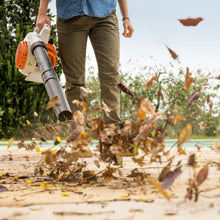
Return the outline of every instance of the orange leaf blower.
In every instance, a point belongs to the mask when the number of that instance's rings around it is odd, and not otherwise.
[[[59,98],[54,107],[55,112],[59,120],[63,121],[72,119],[72,113],[63,91],[61,87],[56,73],[54,68],[57,64],[58,59],[57,59],[55,46],[50,42],[48,44],[50,32],[50,26],[46,23],[40,32],[37,26],[34,31],[27,34],[24,41],[20,42],[17,49],[15,62],[16,66],[22,74],[26,75],[25,80],[40,83],[44,83],[47,92],[50,99],[56,96],[60,97]]]

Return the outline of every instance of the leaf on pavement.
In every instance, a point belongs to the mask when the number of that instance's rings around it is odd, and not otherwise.
[[[204,19],[201,17],[197,17],[199,18],[192,18],[182,19],[178,19],[181,24],[185,26],[196,26]]]

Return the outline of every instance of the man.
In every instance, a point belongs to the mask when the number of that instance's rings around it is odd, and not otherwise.
[[[104,122],[108,124],[112,123],[116,124],[120,122],[119,110],[120,96],[119,90],[115,84],[119,82],[119,33],[118,22],[115,11],[116,9],[116,0],[56,0],[57,12],[57,23],[59,50],[63,70],[66,80],[66,93],[67,99],[73,112],[76,110],[77,106],[71,102],[75,99],[80,99],[81,95],[80,87],[85,86],[85,63],[87,39],[89,37],[93,47],[98,64],[99,76],[101,91],[101,100],[103,105],[107,105],[112,111],[108,114],[104,113]],[[118,0],[118,1],[123,19],[124,32],[122,33],[124,37],[128,38],[132,37],[134,30],[130,22],[127,4],[127,0]],[[36,25],[41,29],[45,23],[50,24],[50,20],[47,16],[47,11],[49,0],[40,0],[40,6]]]

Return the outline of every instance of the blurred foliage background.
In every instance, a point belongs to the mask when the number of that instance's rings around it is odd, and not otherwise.
[[[45,109],[49,99],[43,84],[39,84],[25,81],[25,76],[21,74],[15,66],[15,56],[18,43],[23,40],[27,33],[34,29],[39,5],[39,1],[32,0],[28,1],[22,0],[0,0],[0,67],[0,139],[13,137],[18,138],[31,138],[31,130],[42,130],[46,123],[57,123],[57,119],[53,111]],[[121,91],[121,103],[120,108],[122,120],[138,120],[137,115],[137,103],[140,97],[144,95],[153,105],[158,112],[163,112],[168,116],[173,114],[173,111],[178,111],[178,115],[185,117],[177,125],[169,126],[166,130],[167,137],[177,138],[181,130],[188,122],[193,126],[192,135],[196,137],[220,137],[220,131],[219,100],[217,96],[220,87],[219,83],[211,89],[208,85],[202,87],[199,99],[190,105],[186,105],[192,93],[198,90],[200,84],[209,83],[209,79],[213,78],[212,73],[205,73],[201,70],[193,71],[194,82],[189,91],[184,91],[184,85],[186,68],[179,68],[178,71],[159,65],[152,67],[148,66],[140,73],[133,73],[132,70],[127,72],[121,72],[121,82],[129,88],[135,94],[134,99]],[[87,67],[87,87],[98,92],[88,95],[88,100],[92,109],[100,105],[99,82],[97,74],[92,66]],[[153,76],[157,76],[157,79],[148,90],[144,86]],[[51,38],[53,38],[55,45],[57,45],[56,30],[56,26],[53,25],[51,31]],[[207,102],[208,95],[211,100],[217,100],[217,104],[211,110]],[[55,70],[60,77],[62,71],[60,61]],[[158,124],[163,124],[166,119],[162,117],[158,120]],[[207,125],[207,128],[201,130],[201,123]],[[52,21],[54,17],[48,9],[49,16]],[[31,121],[31,127],[27,125],[26,120]],[[101,111],[96,114],[101,116]]]

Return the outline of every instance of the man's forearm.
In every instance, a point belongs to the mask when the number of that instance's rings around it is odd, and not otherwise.
[[[129,17],[128,8],[127,4],[127,0],[118,0],[119,5],[122,17],[125,18],[125,17]]]
[[[47,14],[47,10],[49,2],[49,0],[40,0],[39,12],[37,12],[41,15],[46,15]]]

